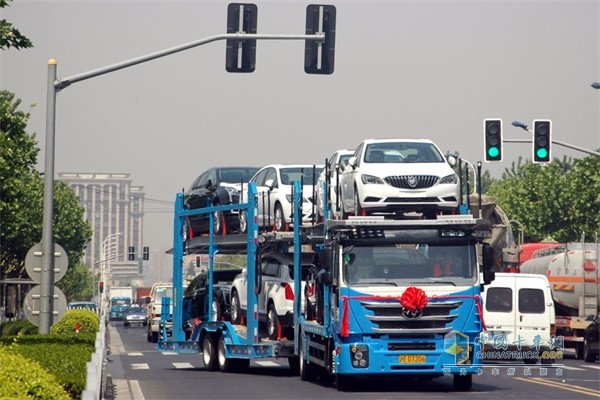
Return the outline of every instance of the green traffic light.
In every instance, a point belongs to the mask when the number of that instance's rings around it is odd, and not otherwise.
[[[499,156],[499,148],[494,146],[492,146],[488,148],[488,154],[490,157],[495,158]]]
[[[539,148],[538,150],[537,148],[536,154],[539,159],[546,159],[548,156],[548,150],[545,148]]]

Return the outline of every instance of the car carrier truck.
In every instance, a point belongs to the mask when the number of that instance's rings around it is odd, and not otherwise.
[[[482,242],[489,234],[489,227],[471,216],[458,215],[430,220],[391,220],[380,217],[360,217],[343,220],[327,220],[318,225],[302,226],[294,219],[292,232],[258,232],[255,215],[257,197],[255,185],[249,185],[248,203],[189,210],[183,208],[182,194],[178,195],[175,202],[173,268],[174,298],[172,336],[162,333],[158,345],[159,351],[201,352],[206,370],[232,371],[247,368],[251,358],[287,357],[291,369],[298,372],[302,380],[313,380],[320,376],[333,378],[339,391],[351,390],[356,377],[429,378],[452,376],[455,390],[471,390],[473,374],[478,372],[480,365],[476,347],[484,326],[480,292],[494,278],[492,247]],[[217,253],[247,253],[247,259],[247,312],[244,325],[221,321],[197,321],[189,340],[185,340],[182,317],[182,253],[204,252],[209,254],[209,274],[212,274],[212,258]],[[294,253],[294,277],[300,277],[300,253],[314,251],[316,270],[303,287],[315,289],[309,296],[301,291],[301,278],[295,278],[294,332],[291,338],[270,340],[260,331],[256,307],[261,277],[256,261],[260,252],[276,250]],[[247,235],[208,236],[191,239],[184,243],[182,237],[183,220],[192,213],[212,213],[235,207],[246,211],[250,222]],[[453,262],[453,272],[444,276],[434,276],[432,260],[442,257]],[[294,182],[294,215],[298,215],[301,196],[301,184]],[[169,298],[163,300],[163,308],[168,308]]]

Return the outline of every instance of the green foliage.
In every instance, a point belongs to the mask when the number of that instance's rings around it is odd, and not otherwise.
[[[8,350],[5,346],[0,346],[0,398],[5,399],[46,399],[50,400],[61,399],[72,399],[60,385],[55,377],[49,373],[37,363],[32,361],[21,355]]]
[[[489,191],[491,195],[495,196],[499,205],[506,213],[511,220],[516,220],[523,224],[526,243],[550,239],[562,242],[579,241],[584,232],[591,241],[594,233],[600,232],[600,168],[600,157],[587,157],[574,162],[569,159],[555,160],[547,165],[534,164],[530,162],[515,164],[503,175],[503,179],[494,183]]]
[[[20,334],[26,334],[24,335],[34,334],[38,334],[38,327],[30,322],[27,319],[4,322],[0,327],[0,336],[12,336]]]
[[[62,319],[56,324],[51,327],[50,333],[55,334],[71,334],[76,332],[76,326],[79,322],[80,328],[79,333],[95,333],[99,331],[99,318],[92,310],[74,309],[66,312]]]
[[[58,287],[62,290],[66,297],[68,302],[77,301],[87,301],[91,299],[93,294],[92,285],[92,273],[84,264],[70,265],[68,272],[56,285]]]
[[[28,250],[35,244],[41,241],[43,213],[43,180],[36,168],[38,150],[36,146],[35,135],[30,135],[25,131],[30,114],[19,110],[20,100],[15,100],[14,94],[6,91],[0,91],[0,174],[1,178],[0,183],[0,218],[2,225],[0,232],[0,270],[8,277],[22,277],[24,273],[24,260]],[[84,210],[79,204],[79,200],[70,187],[63,182],[55,182],[54,199],[55,212],[54,223],[54,240],[66,250],[70,266],[77,265],[85,248],[92,235],[92,229],[83,218]],[[69,283],[74,285],[81,276],[80,270],[70,267],[61,288],[69,300],[81,291],[81,287],[70,288]]]
[[[72,398],[80,398],[86,383],[86,363],[91,359],[91,355],[95,350],[95,334],[90,333],[72,334],[19,336],[10,338],[1,338],[0,342],[11,345],[7,349],[13,353],[17,353],[28,359],[36,362],[52,374],[56,380]]]
[[[17,49],[34,47],[29,39],[23,35],[10,23],[4,19],[0,21],[0,49],[5,50],[11,47]],[[0,0],[0,8],[3,8],[9,5],[10,0]]]

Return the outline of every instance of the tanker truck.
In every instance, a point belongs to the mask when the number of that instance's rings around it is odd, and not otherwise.
[[[550,283],[555,306],[556,321],[555,330],[555,337],[564,339],[564,348],[571,348],[575,350],[576,357],[580,360],[583,356],[584,342],[584,332],[586,328],[598,314],[600,286],[599,272],[598,267],[600,263],[600,243],[569,243],[554,249],[554,254],[533,258],[521,264],[519,272],[546,275]]]

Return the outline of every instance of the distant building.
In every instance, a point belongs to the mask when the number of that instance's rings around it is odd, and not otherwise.
[[[85,218],[91,225],[93,232],[93,236],[85,251],[84,261],[86,265],[99,271],[102,258],[101,249],[103,242],[108,238],[105,244],[105,260],[113,265],[113,269],[119,265],[126,265],[131,264],[129,268],[132,272],[137,269],[138,262],[137,257],[142,258],[143,240],[143,223],[145,194],[142,186],[133,186],[129,173],[91,173],[59,173],[57,178],[71,186],[80,200],[80,204],[85,210]],[[134,246],[136,261],[128,261],[129,246]]]

